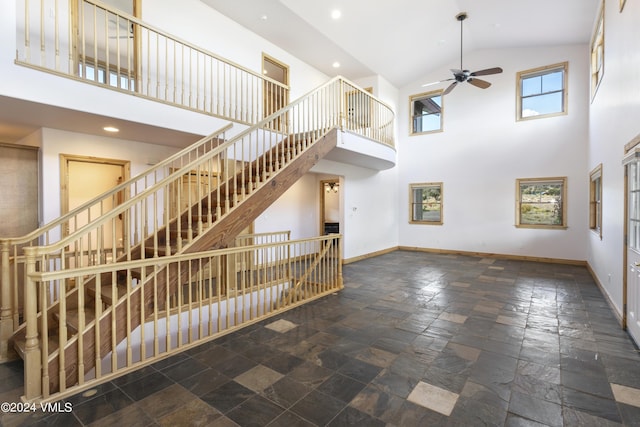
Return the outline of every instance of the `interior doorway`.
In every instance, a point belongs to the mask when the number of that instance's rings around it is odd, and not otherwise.
[[[78,156],[60,154],[61,166],[61,211],[63,215],[90,200],[110,190],[120,183],[129,179],[130,173],[130,162],[123,160]],[[123,247],[124,231],[124,223],[121,217],[113,223],[109,222],[105,226],[103,236],[110,236],[104,238],[103,245],[104,249],[114,249],[113,241],[116,249]],[[89,211],[76,216],[76,229],[116,207],[120,201],[117,197],[106,200],[101,207],[96,206]],[[90,236],[95,240],[97,236]]]
[[[341,222],[341,191],[340,180],[337,178],[332,178],[328,179],[324,179],[320,181],[320,228],[322,236],[323,235],[343,233]]]

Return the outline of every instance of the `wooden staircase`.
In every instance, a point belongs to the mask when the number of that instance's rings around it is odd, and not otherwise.
[[[114,345],[126,339],[130,331],[143,324],[153,313],[158,301],[162,302],[175,295],[185,283],[188,266],[181,268],[175,266],[159,270],[150,268],[97,274],[85,278],[79,286],[73,286],[45,313],[39,313],[39,328],[46,324],[49,340],[40,347],[48,352],[48,377],[43,385],[47,395],[64,390],[82,382],[82,378],[113,350]],[[116,262],[125,262],[199,252],[228,247],[240,232],[253,222],[258,216],[337,145],[337,129],[333,128],[305,148],[297,136],[294,142],[287,138],[251,162],[229,179],[221,181],[212,191],[170,220],[167,225],[119,258]],[[25,329],[24,325],[13,335],[13,342],[18,354],[25,357]],[[284,167],[276,167],[276,163],[282,163],[283,155],[290,159]],[[64,336],[66,344],[60,349],[59,336]],[[96,320],[96,307],[102,307],[101,313]],[[96,350],[96,340],[100,341],[100,348]],[[79,354],[94,356],[82,358]]]
[[[342,289],[340,237],[320,236],[279,243],[224,249],[275,200],[337,145],[338,132],[352,133],[385,145],[393,146],[394,111],[376,98],[339,75],[322,85],[232,137],[226,138],[227,126],[103,194],[29,234],[18,238],[0,239],[2,254],[0,260],[4,318],[0,323],[0,357],[8,359],[8,349],[14,346],[25,361],[24,401],[56,399],[194,345],[230,330]],[[208,330],[203,334],[199,318],[194,332],[191,314],[209,310]],[[266,251],[255,256],[258,262],[240,260],[240,264],[254,269],[236,274],[237,256],[252,256],[258,249]],[[263,305],[256,307],[253,299],[260,291]],[[194,175],[200,184],[184,189]],[[177,336],[170,334],[174,319],[178,322]],[[149,350],[143,344],[148,336],[154,339]],[[89,224],[79,224],[78,217],[90,217]],[[157,342],[163,328],[167,343]],[[367,117],[355,127],[353,117]],[[188,318],[185,329],[179,325],[183,315]],[[198,292],[196,304],[192,298],[194,285]],[[185,288],[188,292],[188,305],[184,305]],[[119,351],[126,342],[126,355]],[[207,270],[216,274],[203,278]],[[97,218],[90,212],[102,212]],[[116,225],[123,230],[118,236]]]

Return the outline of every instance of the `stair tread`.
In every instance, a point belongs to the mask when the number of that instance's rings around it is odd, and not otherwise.
[[[25,357],[26,338],[23,335],[18,337],[14,337],[13,344],[16,351],[20,358],[24,359]],[[56,330],[48,335],[48,345],[49,353],[55,352],[59,347],[58,335],[58,331]],[[40,348],[42,348],[42,338],[39,336]]]
[[[79,318],[80,314],[78,309],[69,309],[66,313],[66,324],[72,334],[78,333],[79,329]],[[95,310],[91,307],[85,307],[85,325],[91,322],[95,319]],[[55,313],[54,316],[56,320],[60,321],[59,313]]]
[[[112,289],[110,285],[105,286],[103,285],[100,290],[101,297],[102,303],[110,305],[113,303],[112,298]],[[126,285],[118,283],[116,285],[117,299],[119,299],[126,294]],[[96,293],[94,284],[91,285],[86,288],[91,296],[95,297]]]

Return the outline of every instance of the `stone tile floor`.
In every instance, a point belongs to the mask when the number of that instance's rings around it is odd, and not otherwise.
[[[585,267],[518,261],[399,251],[348,265],[344,268],[344,291],[295,309],[64,400],[73,410],[67,413],[2,414],[1,425],[122,426],[368,426],[640,426],[640,352],[619,325]],[[0,366],[0,401],[17,401],[22,385],[21,361]]]

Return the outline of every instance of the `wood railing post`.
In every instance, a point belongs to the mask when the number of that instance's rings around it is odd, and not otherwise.
[[[339,110],[338,114],[339,120],[339,126],[342,131],[346,128],[347,115],[346,112],[346,100],[344,95],[345,93],[344,86],[344,82],[341,78],[338,81],[338,95],[339,99],[338,100]]]
[[[343,235],[341,235],[335,240],[337,240],[338,248],[337,247],[338,254],[337,258],[338,278],[338,285],[339,289],[343,289],[344,287],[343,277],[342,272],[342,263],[343,259],[342,246],[342,239]]]
[[[42,362],[40,345],[38,337],[37,312],[38,283],[33,279],[32,275],[36,270],[36,247],[30,247],[24,249],[26,260],[25,297],[26,340],[25,344],[24,367],[24,394],[23,398],[27,401],[31,401],[42,396]]]
[[[10,271],[10,243],[8,239],[2,239],[0,243],[0,269],[1,273],[0,280],[0,296],[1,300],[0,315],[0,362],[7,361],[16,358],[10,356],[11,352],[8,345],[9,339],[12,336],[14,328],[13,319],[13,313],[15,309],[13,305],[12,285]]]

